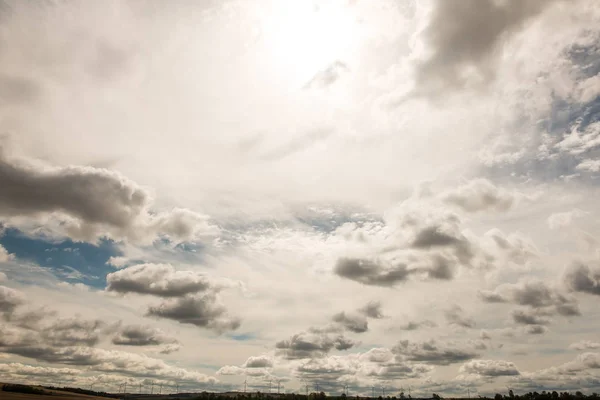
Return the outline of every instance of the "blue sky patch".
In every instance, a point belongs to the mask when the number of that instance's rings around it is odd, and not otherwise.
[[[115,270],[106,263],[110,257],[122,255],[113,241],[102,239],[97,245],[81,242],[77,242],[67,239],[59,243],[46,241],[42,239],[28,237],[18,230],[10,228],[5,230],[3,235],[0,239],[0,243],[8,252],[13,254],[19,259],[30,261],[40,266],[50,269],[59,279],[70,282],[80,282],[93,287],[104,288],[106,284],[106,274]]]

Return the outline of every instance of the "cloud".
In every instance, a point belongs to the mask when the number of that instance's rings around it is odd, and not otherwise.
[[[471,212],[492,211],[501,212],[509,210],[516,203],[517,197],[514,193],[509,192],[496,186],[486,179],[475,179],[466,184],[451,190],[445,192],[440,195],[441,199],[448,204],[455,206],[466,212]]]
[[[172,265],[166,264],[139,264],[110,273],[106,276],[107,284],[106,290],[124,294],[130,293],[145,294],[163,297],[178,297],[193,293],[204,292],[214,289],[214,285],[207,277],[201,274],[190,271],[178,271]]]
[[[398,325],[398,329],[402,330],[411,331],[420,329],[425,328],[434,328],[438,326],[434,321],[428,320],[425,320],[421,321],[410,321],[406,323],[399,326]]]
[[[392,265],[387,265],[368,260],[351,258],[340,258],[335,266],[334,271],[338,276],[359,282],[367,285],[382,286],[394,286],[396,283],[406,281],[411,272],[407,268],[407,266],[402,264]]]
[[[79,318],[68,318],[66,319],[59,319],[52,321],[52,323],[44,327],[41,331],[41,336],[46,344],[57,347],[70,346],[77,346],[81,345],[92,346],[96,345],[100,339],[100,330],[104,325],[103,321],[95,320],[86,320]]]
[[[366,316],[366,317],[374,319],[380,319],[384,318],[384,315],[382,311],[382,306],[381,302],[373,301],[371,301],[361,308],[358,311]]]
[[[129,259],[125,257],[117,256],[118,257],[112,256],[114,257],[110,257],[106,264],[117,268],[121,268],[125,267],[129,263]]]
[[[25,303],[25,299],[24,295],[20,292],[14,289],[9,288],[5,286],[0,286],[0,312],[10,314],[14,311],[16,307]]]
[[[178,343],[176,339],[167,336],[164,332],[159,329],[148,327],[150,326],[136,325],[127,325],[122,327],[121,327],[112,339],[112,343],[116,345],[135,346],[156,346],[164,344],[173,344]],[[171,350],[175,351],[175,346]]]
[[[552,229],[557,229],[566,227],[572,225],[575,219],[585,217],[588,213],[579,209],[575,209],[570,211],[558,213],[554,213],[549,216],[547,220],[548,226]]]
[[[321,89],[326,88],[332,85],[339,80],[343,73],[347,72],[349,70],[347,65],[341,61],[337,60],[325,69],[316,73],[313,77],[304,87],[307,88],[316,88]]]
[[[458,326],[466,328],[473,328],[475,325],[475,321],[471,318],[464,315],[463,309],[460,306],[456,305],[451,308],[445,311],[444,314],[449,324]]]
[[[591,262],[587,264],[580,261],[575,261],[567,269],[565,273],[564,280],[566,285],[570,290],[595,295],[600,295],[600,269],[597,262]]]
[[[135,183],[116,172],[105,169],[81,166],[57,167],[46,167],[39,164],[27,164],[11,161],[7,158],[6,151],[0,148],[0,184],[3,188],[0,198],[0,215],[4,215],[9,221],[16,221],[16,217],[35,219],[41,215],[50,216],[63,215],[56,228],[62,227],[62,233],[76,239],[91,241],[105,235],[118,239],[125,238],[135,241],[153,240],[158,233],[167,235],[176,240],[190,240],[196,232],[214,233],[215,228],[209,226],[204,216],[184,209],[176,209],[166,212],[150,212],[152,200],[149,194]]]
[[[503,284],[494,291],[479,291],[478,295],[484,302],[491,303],[510,303],[528,308],[513,310],[511,315],[514,322],[521,325],[547,325],[552,321],[547,318],[553,315],[560,315],[566,317],[579,316],[581,314],[577,300],[573,297],[562,293],[558,288],[550,286],[541,281],[525,279],[515,284]],[[543,333],[542,328],[527,328],[534,333]]]
[[[170,319],[183,324],[189,324],[213,330],[220,333],[227,331],[239,329],[242,321],[236,317],[229,316],[225,307],[219,304],[215,294],[208,293],[206,294],[188,295],[184,297],[166,300],[158,305],[149,307],[147,313],[148,316]]]
[[[455,347],[454,345],[440,343],[435,340],[431,340],[420,343],[412,343],[407,340],[402,340],[391,350],[396,354],[406,360],[411,361],[422,362],[437,365],[447,365],[472,359],[478,357],[478,353],[473,350],[466,348]]]
[[[7,262],[13,259],[14,256],[13,255],[8,253],[6,249],[1,245],[0,246],[0,263]],[[0,281],[2,280],[1,278]]]
[[[506,376],[513,376],[521,374],[513,362],[498,360],[472,360],[460,366],[459,373],[479,375],[491,377]]]
[[[485,290],[479,290],[478,293],[478,297],[483,301],[487,303],[504,303],[508,301],[507,299],[500,294],[493,291]]]
[[[535,335],[539,335],[543,334],[547,332],[547,328],[545,326],[541,325],[528,325],[524,328],[528,334]]]
[[[585,350],[600,349],[600,343],[598,342],[594,342],[586,340],[583,340],[578,342],[574,343],[569,346],[570,349],[579,350]]]
[[[0,373],[10,376],[33,377],[44,377],[59,378],[63,379],[67,376],[76,376],[81,374],[83,372],[77,369],[67,368],[44,367],[27,365],[19,363],[0,363]]]
[[[600,160],[594,159],[586,159],[582,161],[576,166],[577,171],[578,170],[589,172],[600,172]]]
[[[357,333],[362,333],[368,331],[368,322],[366,318],[362,315],[358,315],[346,314],[345,312],[341,312],[334,315],[332,318],[333,321],[340,324],[347,330]]]
[[[417,65],[417,93],[433,95],[441,90],[455,90],[490,83],[495,77],[495,59],[504,42],[508,37],[521,29],[526,21],[539,14],[554,1],[534,0],[524,2],[517,0],[508,0],[500,2],[492,0],[437,0],[434,5],[428,25],[422,33],[428,55]]]
[[[341,334],[330,333],[316,330],[306,332],[302,332],[294,335],[287,340],[283,340],[276,343],[277,354],[283,358],[291,360],[295,359],[316,358],[323,357],[328,354],[331,350],[335,349],[340,351],[347,350],[355,346],[355,342]]]
[[[545,325],[551,322],[543,315],[538,315],[538,312],[530,310],[512,310],[512,317],[515,323],[523,325]]]
[[[240,318],[229,316],[226,308],[219,301],[217,294],[227,283],[223,281],[219,283],[201,274],[191,271],[176,270],[171,264],[140,264],[107,274],[107,291],[125,294],[131,293],[166,298],[162,303],[148,308],[146,315],[166,319],[174,320],[184,324],[189,324],[214,330],[220,333],[238,328],[241,323]]]
[[[264,356],[252,356],[247,359],[243,366],[246,368],[269,368],[273,367],[273,361],[270,357],[266,356],[262,355]]]
[[[74,346],[55,348],[46,346],[30,345],[32,346],[4,348],[2,350],[9,353],[46,362],[90,367],[91,370],[129,376],[141,376],[149,378],[168,379],[180,381],[202,383],[217,383],[216,379],[201,373],[171,366],[161,360],[137,354],[119,351],[79,346]]]

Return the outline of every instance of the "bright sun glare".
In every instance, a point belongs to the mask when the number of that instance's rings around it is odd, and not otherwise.
[[[263,31],[267,50],[270,54],[277,69],[276,73],[289,84],[296,86],[305,83],[318,72],[326,68],[337,60],[348,62],[356,51],[359,43],[359,27],[355,18],[343,3],[329,2],[316,6],[308,1],[293,1],[287,2],[279,1],[274,3],[263,23]]]

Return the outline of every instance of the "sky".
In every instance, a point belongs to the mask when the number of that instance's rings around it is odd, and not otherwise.
[[[396,394],[459,396],[549,390],[600,391],[600,184],[600,4],[594,0],[342,0],[102,1],[52,0],[32,2],[4,0],[0,2],[0,381],[66,385],[110,391],[151,392],[242,390],[296,392],[322,390],[329,394]]]

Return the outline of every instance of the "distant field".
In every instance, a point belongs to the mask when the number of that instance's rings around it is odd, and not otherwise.
[[[98,399],[107,400],[106,398],[102,397],[88,395],[76,393],[67,392],[56,390],[51,390],[36,386],[31,386],[34,387],[39,388],[50,394],[48,395],[31,394],[25,393],[20,393],[0,391],[0,399],[3,400],[75,400],[79,399],[83,400],[87,398],[88,399]],[[0,383],[0,388],[5,384]]]

